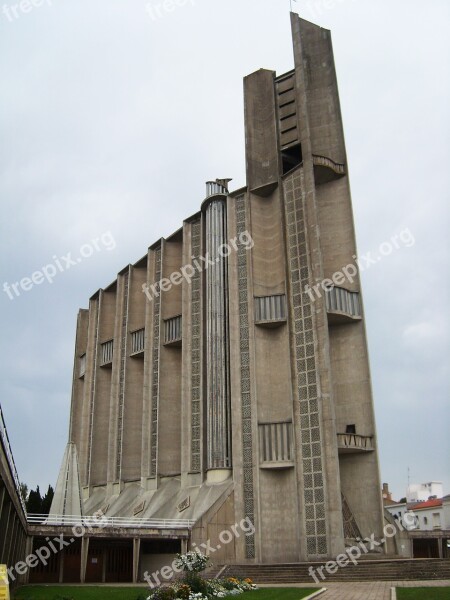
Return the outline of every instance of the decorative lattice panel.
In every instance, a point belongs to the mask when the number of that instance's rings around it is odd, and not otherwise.
[[[344,537],[347,539],[361,539],[362,537],[361,533],[358,526],[353,514],[348,504],[346,497],[341,493],[342,499],[343,525],[344,527]]]
[[[117,433],[116,469],[116,479],[120,481],[121,475],[123,436],[124,406],[125,400],[125,376],[126,368],[127,346],[128,309],[129,301],[129,270],[123,276],[123,293],[121,333],[120,365],[119,384],[118,416]]]
[[[191,281],[191,362],[191,472],[201,472],[201,321],[201,274],[197,269]],[[194,261],[200,256],[201,250],[201,221],[199,220],[192,223],[191,228],[191,253]]]
[[[87,455],[87,471],[86,476],[88,484],[90,483],[91,470],[92,454],[93,430],[94,422],[95,400],[95,395],[97,371],[98,341],[99,333],[100,304],[100,296],[91,303],[90,318],[92,318],[94,325],[93,361],[89,403],[89,429]]]
[[[241,391],[243,446],[243,490],[245,515],[254,524],[254,505],[252,441],[251,410],[251,399],[249,346],[248,297],[247,252],[246,248],[240,245],[237,253],[238,269],[239,313],[240,347],[240,359],[241,365],[240,369]],[[246,209],[245,196],[237,197],[235,206],[236,214],[236,232],[238,236],[246,231]],[[255,540],[253,535],[246,535],[246,558],[255,558]]]
[[[300,433],[300,444],[303,461],[303,482],[306,531],[306,543],[308,555],[327,555],[327,546],[322,449],[317,383],[317,362],[314,346],[314,334],[313,311],[310,298],[305,290],[311,279],[305,228],[304,208],[305,198],[303,172],[300,168],[284,180],[285,207],[291,288],[291,313],[294,332],[298,399],[296,403],[295,412]]]
[[[153,301],[153,342],[152,365],[151,420],[150,470],[150,476],[155,477],[157,473],[157,453],[158,431],[158,416],[159,394],[159,370],[160,348],[161,322],[161,301],[160,294],[157,294]],[[161,279],[162,251],[159,247],[155,253],[155,282],[158,283]]]

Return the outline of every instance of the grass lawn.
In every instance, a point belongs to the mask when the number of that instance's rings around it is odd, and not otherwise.
[[[425,587],[421,588],[396,588],[397,600],[450,600],[450,587]]]
[[[13,596],[13,600],[98,600],[137,600],[139,597],[144,598],[150,594],[149,588],[113,587],[78,586],[80,587],[32,585],[18,589]]]
[[[109,587],[79,586],[81,587],[59,586],[28,586],[18,589],[13,596],[14,600],[85,600],[136,600],[139,598],[145,598],[150,591],[146,588]],[[236,597],[243,600],[299,600],[316,591],[312,589],[286,588],[265,588],[256,591],[243,593]],[[449,598],[449,596],[439,596],[439,599],[444,598]]]

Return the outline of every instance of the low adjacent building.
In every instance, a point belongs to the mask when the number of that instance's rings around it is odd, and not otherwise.
[[[440,499],[433,498],[425,501],[410,503],[394,503],[385,505],[385,510],[394,518],[396,522],[401,524],[407,532],[410,542],[408,555],[414,558],[450,558],[450,494]]]

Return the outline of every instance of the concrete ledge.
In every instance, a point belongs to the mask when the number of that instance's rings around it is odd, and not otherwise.
[[[391,587],[390,592],[391,592],[390,596],[390,600],[397,600],[396,590],[395,587]]]
[[[318,590],[304,598],[304,600],[310,600],[318,596],[327,591],[327,588],[322,588]]]

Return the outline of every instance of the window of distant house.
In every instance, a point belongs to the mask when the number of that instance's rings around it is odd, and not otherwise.
[[[433,513],[432,516],[433,528],[440,528],[441,524],[440,519],[440,513]]]

